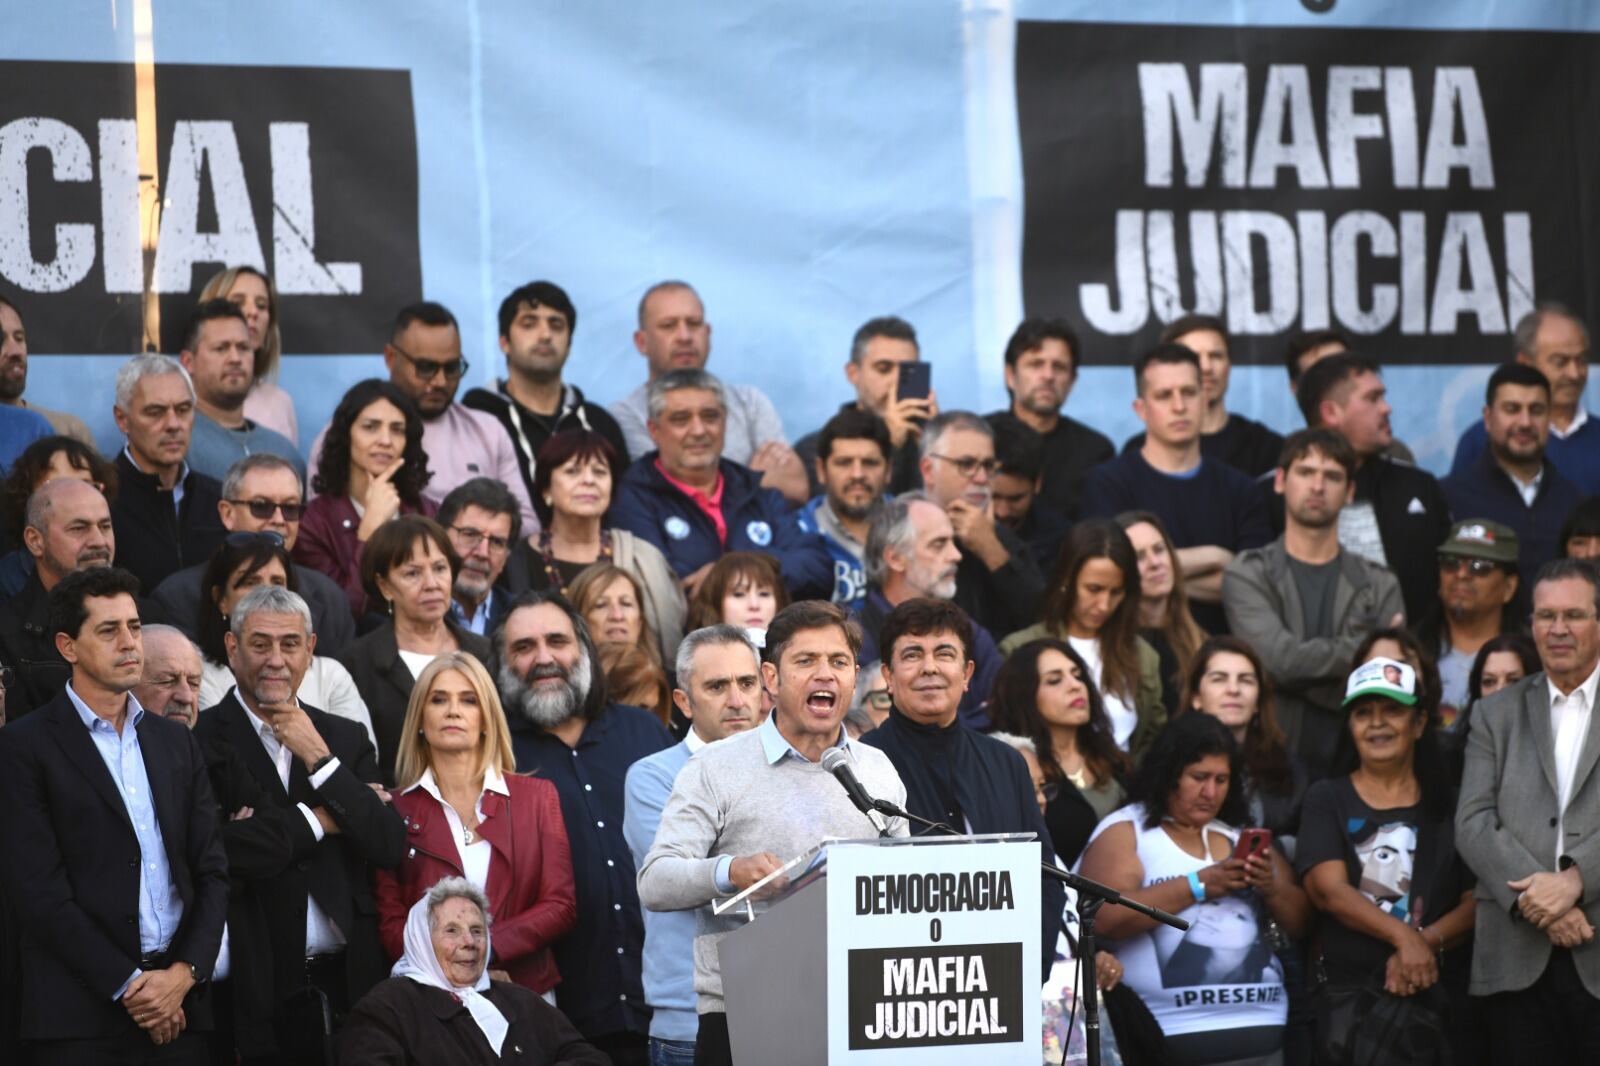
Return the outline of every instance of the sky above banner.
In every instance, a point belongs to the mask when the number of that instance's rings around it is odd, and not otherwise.
[[[560,4],[481,0],[394,5],[290,0],[222,18],[200,0],[165,0],[152,6],[155,67],[255,68],[266,88],[239,95],[247,75],[220,80],[217,100],[158,83],[155,100],[166,192],[177,122],[231,122],[260,253],[275,271],[275,186],[306,149],[315,263],[361,265],[364,282],[399,277],[355,317],[317,311],[349,296],[302,294],[298,313],[286,312],[284,384],[295,394],[308,439],[349,383],[381,371],[382,303],[409,286],[458,314],[475,386],[501,372],[494,321],[499,298],[517,284],[543,276],[567,287],[580,313],[569,377],[600,401],[625,395],[644,375],[630,338],[639,293],[660,277],[686,277],[702,291],[715,332],[710,369],[774,395],[792,438],[817,426],[849,393],[841,369],[854,328],[873,314],[899,313],[917,325],[943,404],[988,410],[1005,404],[998,354],[1019,313],[1036,302],[1025,263],[1032,177],[1025,183],[1018,93],[1019,31],[1031,23],[1079,24],[1090,41],[1103,4],[988,1],[851,5]],[[1115,279],[1117,212],[1139,210],[1145,246],[1172,212],[1173,262],[1192,274],[1190,238],[1214,223],[1217,248],[1244,234],[1262,257],[1294,250],[1297,313],[1305,309],[1305,234],[1293,196],[1299,168],[1277,168],[1274,188],[1227,188],[1220,159],[1210,159],[1208,199],[1186,204],[1182,133],[1173,132],[1173,185],[1147,186],[1137,72],[1104,108],[1135,108],[1104,166],[1122,188],[1099,190],[1097,247],[1072,285],[1107,284],[1106,309],[1129,313]],[[1116,9],[1123,23],[1242,25],[1240,40],[1274,26],[1368,32],[1373,29],[1577,31],[1586,48],[1600,15],[1560,0],[1407,4],[1402,26],[1391,5],[1339,0],[1323,15],[1294,0],[1229,4],[1225,13],[1137,0]],[[130,0],[11,2],[0,60],[132,64],[136,49]],[[1487,348],[1457,355],[1442,344],[1389,371],[1398,422],[1429,466],[1443,466],[1455,435],[1480,406]],[[1505,317],[1513,311],[1518,212],[1528,212],[1536,293],[1554,269],[1540,229],[1562,225],[1553,203],[1510,204],[1502,141],[1530,135],[1495,121],[1494,87],[1480,78],[1497,187],[1473,192],[1470,171],[1452,170],[1453,189],[1484,198],[1482,239],[1462,228],[1460,278],[1483,246]],[[29,324],[38,358],[29,390],[38,403],[81,410],[109,448],[112,371],[121,358],[74,353],[84,323],[52,320],[44,304]],[[1451,310],[1437,268],[1451,210],[1409,206],[1392,177],[1378,202],[1330,206],[1323,237],[1331,250],[1341,217],[1364,211],[1379,214],[1406,248],[1408,211],[1423,212],[1429,267],[1419,296],[1395,291],[1395,332],[1420,308],[1426,327]],[[1152,301],[1142,329],[1096,337],[1068,408],[1119,439],[1135,431],[1125,359],[1159,315]],[[1297,420],[1264,332],[1257,365],[1236,370],[1229,406],[1287,430]],[[294,73],[311,68],[407,80],[409,117],[360,110],[367,97]],[[1200,63],[1246,65],[1248,139],[1273,56],[1163,55],[1201,89]],[[1347,61],[1412,70],[1421,185],[1436,60],[1426,54]],[[106,269],[99,168],[62,212],[34,223],[96,226],[95,275]],[[196,191],[196,235],[218,222],[213,177],[228,155],[224,140]],[[1287,298],[1255,272],[1251,313],[1275,322]],[[100,168],[99,120],[126,120],[127,109],[85,113],[89,167]],[[1313,117],[1326,127],[1325,72],[1308,70]],[[1361,274],[1357,310],[1374,311],[1373,286],[1401,279]],[[1331,203],[1339,196],[1325,130],[1317,135]],[[1338,274],[1329,251],[1327,314],[1339,321]],[[1372,264],[1373,226],[1352,234],[1338,230]],[[1364,140],[1356,150],[1365,194],[1372,148],[1390,149]],[[384,218],[384,243],[346,239]],[[1362,112],[1383,110],[1383,90],[1356,94]],[[27,184],[46,205],[48,177],[30,173]],[[174,293],[161,299],[163,322],[182,313]],[[416,249],[417,276],[405,280],[408,244]],[[1454,48],[1443,33],[1412,46]],[[0,103],[0,128],[24,115]],[[30,234],[30,250],[46,257],[49,240]],[[1077,298],[1059,306],[1087,326]],[[213,267],[192,264],[196,290]]]

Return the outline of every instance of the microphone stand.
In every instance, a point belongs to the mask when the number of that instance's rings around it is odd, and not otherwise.
[[[1094,920],[1099,910],[1106,903],[1124,906],[1155,921],[1181,931],[1189,929],[1189,922],[1165,911],[1128,898],[1118,891],[1098,882],[1059,868],[1052,864],[1040,862],[1041,870],[1075,890],[1080,923],[1078,939],[1079,955],[1089,987],[1087,997],[1079,987],[1078,996],[1084,1005],[1086,1066],[1101,1066],[1101,1037],[1095,952]],[[901,818],[950,835],[963,835],[948,825],[915,815],[886,800],[874,798],[871,805],[881,813]]]

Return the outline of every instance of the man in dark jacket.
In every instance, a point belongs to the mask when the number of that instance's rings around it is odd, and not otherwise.
[[[1340,513],[1338,531],[1341,546],[1391,570],[1399,580],[1407,619],[1422,619],[1437,594],[1437,547],[1448,537],[1452,512],[1437,480],[1427,472],[1384,455],[1393,440],[1388,402],[1379,364],[1369,358],[1345,352],[1317,361],[1302,375],[1296,397],[1309,427],[1325,426],[1340,432],[1355,451],[1358,462],[1354,498]]]
[[[100,567],[68,575],[51,591],[50,628],[72,671],[70,684],[26,719],[0,731],[0,867],[19,919],[26,976],[21,988],[21,1036],[30,1043],[33,1063],[204,1063],[204,1033],[211,1029],[209,981],[221,938],[229,891],[218,817],[200,747],[182,726],[145,711],[130,693],[141,679],[142,649],[135,577],[123,570]]]
[[[6,690],[6,716],[14,721],[60,693],[72,670],[58,650],[48,620],[48,593],[71,572],[112,565],[115,552],[115,538],[109,506],[96,486],[76,479],[57,479],[44,484],[29,497],[23,534],[24,545],[36,565],[19,594],[0,605],[0,660],[13,671],[14,681]]]
[[[124,364],[117,374],[114,417],[128,444],[117,457],[118,491],[111,513],[117,536],[125,548],[118,562],[138,577],[147,596],[170,574],[205,560],[225,536],[217,506],[222,494],[220,483],[191,469],[186,461],[195,414],[195,390],[180,363],[164,355],[141,355]]]
[[[803,532],[793,520],[792,509],[776,490],[761,488],[761,474],[722,457],[726,407],[722,382],[703,370],[683,369],[666,372],[649,384],[649,430],[658,449],[636,460],[625,475],[611,508],[611,523],[649,541],[663,552],[691,597],[717,560],[727,551],[761,551],[777,558],[792,598],[827,598],[833,587],[832,560],[819,534]]]
[[[296,860],[276,876],[259,879],[244,889],[248,899],[233,906],[230,933],[235,1028],[238,1050],[247,1062],[315,1063],[323,1059],[325,1015],[336,1029],[349,1006],[386,975],[387,963],[380,944],[371,885],[371,869],[398,864],[406,841],[403,822],[368,783],[378,780],[377,758],[364,730],[357,724],[300,704],[294,697],[314,650],[308,608],[299,596],[275,585],[251,591],[234,609],[225,643],[237,685],[218,705],[202,714],[194,733],[205,743],[222,743],[234,748],[270,802],[290,815]]]
[[[1526,363],[1514,362],[1497,367],[1488,381],[1483,419],[1489,446],[1474,460],[1453,472],[1440,484],[1453,512],[1464,517],[1488,518],[1515,531],[1519,548],[1518,568],[1522,574],[1536,574],[1545,563],[1561,554],[1560,532],[1569,512],[1582,500],[1582,491],[1558,471],[1546,453],[1549,436],[1550,386],[1542,372]],[[1519,613],[1527,613],[1532,587],[1518,590]]]
[[[1041,862],[1054,865],[1054,851],[1025,761],[1011,746],[965,727],[958,720],[958,706],[974,672],[972,623],[951,601],[927,598],[904,601],[889,614],[880,633],[884,677],[894,704],[882,726],[861,736],[861,741],[886,752],[906,787],[908,812],[949,826],[964,834],[1033,832],[1041,847]],[[1060,880],[1041,873],[1041,981],[1049,977],[1066,895]]]

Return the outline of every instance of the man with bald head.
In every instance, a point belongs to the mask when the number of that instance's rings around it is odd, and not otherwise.
[[[48,593],[69,573],[112,564],[115,556],[115,539],[109,505],[99,489],[87,482],[63,477],[44,483],[27,501],[23,543],[34,561],[34,571],[19,593],[0,607],[0,662],[12,669],[15,682],[6,691],[7,718],[15,720],[60,693],[70,676],[70,669],[58,651],[48,625]]]
[[[285,549],[293,551],[304,512],[302,481],[294,465],[271,453],[256,453],[237,460],[226,472],[217,509],[223,527],[229,532],[273,532],[283,539]],[[355,629],[345,592],[330,578],[319,571],[295,563],[294,568],[298,590],[311,610],[320,655],[335,656],[354,640]],[[158,613],[192,638],[196,637],[206,559],[168,576],[149,596]]]

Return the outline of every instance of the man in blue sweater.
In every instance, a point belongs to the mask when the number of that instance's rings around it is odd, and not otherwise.
[[[1516,360],[1542,372],[1550,386],[1548,455],[1555,468],[1586,495],[1600,493],[1600,422],[1583,407],[1589,360],[1589,335],[1585,324],[1563,305],[1544,301],[1518,322],[1514,333]],[[1489,446],[1485,424],[1475,422],[1462,433],[1452,465],[1452,476],[1469,468]]]
[[[692,597],[714,564],[727,551],[759,551],[777,558],[792,598],[826,597],[832,589],[834,568],[819,534],[803,532],[794,522],[792,510],[777,490],[762,488],[760,473],[722,457],[727,408],[723,383],[703,370],[687,368],[667,372],[650,382],[648,394],[649,430],[657,449],[638,458],[624,476],[611,509],[612,523],[659,547],[680,578],[687,596]]]
[[[759,655],[743,628],[721,623],[689,633],[678,646],[674,702],[692,726],[681,743],[637,761],[628,771],[625,783],[626,804],[623,831],[637,867],[642,868],[659,828],[662,813],[678,774],[697,751],[727,736],[753,728],[763,720]],[[653,1011],[650,1027],[651,1062],[670,1066],[692,1066],[699,1024],[696,1008],[693,949],[698,922],[694,911],[644,911],[643,981],[647,1003]]]
[[[1266,544],[1273,538],[1263,488],[1249,476],[1222,462],[1203,458],[1200,435],[1204,405],[1199,357],[1189,347],[1167,342],[1151,350],[1135,363],[1137,397],[1132,406],[1147,430],[1142,445],[1096,467],[1085,481],[1081,509],[1084,518],[1113,518],[1124,511],[1147,510],[1161,517],[1176,548],[1195,619],[1212,632],[1225,632],[1226,622],[1220,607],[1222,572],[1238,552]]]
[[[1560,531],[1569,512],[1582,500],[1582,491],[1559,472],[1545,450],[1549,435],[1550,385],[1539,369],[1522,362],[1511,362],[1496,368],[1488,383],[1482,421],[1489,447],[1467,466],[1456,470],[1440,484],[1452,511],[1458,515],[1489,519],[1507,526],[1517,534],[1519,546],[1518,570],[1524,575],[1536,574],[1544,564],[1560,554]],[[1524,611],[1529,602],[1527,593],[1518,592]]]

